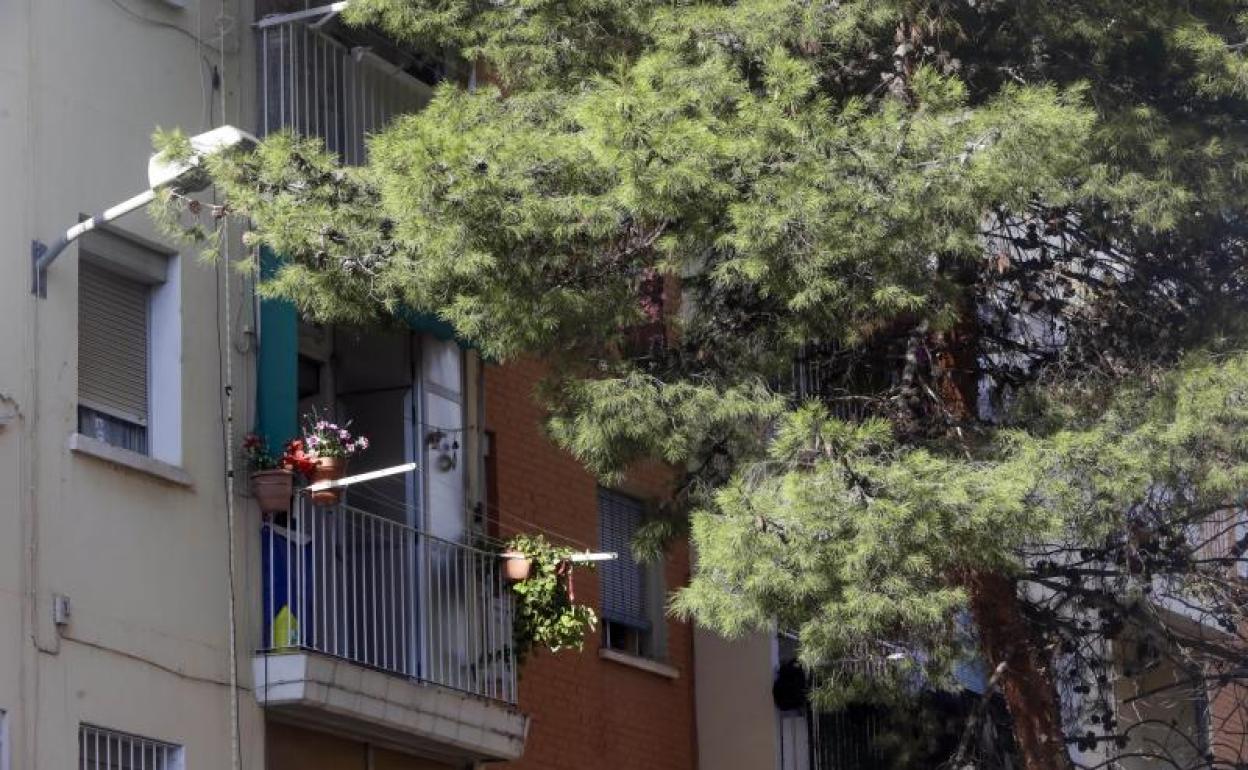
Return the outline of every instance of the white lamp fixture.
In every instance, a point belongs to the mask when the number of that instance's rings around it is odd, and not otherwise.
[[[148,167],[149,189],[101,212],[70,228],[49,246],[37,240],[32,242],[32,293],[39,297],[46,297],[47,268],[70,244],[87,232],[149,204],[160,189],[171,189],[179,193],[193,193],[204,189],[212,183],[201,165],[204,157],[235,147],[253,147],[257,141],[253,135],[231,126],[222,126],[191,138],[192,155],[186,161],[168,162],[156,155],[150,157]]]

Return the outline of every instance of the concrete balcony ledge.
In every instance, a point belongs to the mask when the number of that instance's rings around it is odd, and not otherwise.
[[[252,662],[257,703],[285,721],[313,727],[390,746],[434,759],[483,761],[519,759],[522,754],[528,729],[528,717],[512,706],[465,693],[388,674],[341,659],[304,651],[255,655]]]

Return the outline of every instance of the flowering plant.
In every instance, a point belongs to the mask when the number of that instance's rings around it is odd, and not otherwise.
[[[368,439],[363,436],[354,437],[348,429],[350,424],[342,426],[322,419],[318,419],[314,416],[307,421],[302,438],[302,449],[311,460],[319,458],[346,458],[369,447]]]
[[[253,433],[249,433],[244,437],[241,447],[249,468],[253,472],[278,469],[282,467],[280,462],[281,458],[274,455],[268,450],[267,443],[263,437]]]
[[[297,473],[309,479],[315,466],[315,457],[311,456],[306,452],[304,440],[296,438],[288,441],[284,448],[284,452],[281,458],[281,466]]]
[[[242,444],[243,453],[252,472],[271,470],[288,470],[308,477],[315,461],[305,453],[302,440],[293,438],[284,445],[282,455],[276,455],[271,452],[264,437],[251,433],[244,437]]]

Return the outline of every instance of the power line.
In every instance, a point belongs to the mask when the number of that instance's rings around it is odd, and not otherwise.
[[[120,0],[110,0],[114,6],[135,20],[147,25],[159,28],[171,30],[180,34],[201,46],[208,47],[224,57],[224,36],[221,36],[220,48],[205,41],[196,34],[175,23],[167,22],[152,18],[127,6]]]
[[[529,518],[504,510],[495,503],[484,503],[484,520],[497,522],[501,528],[505,526],[513,532],[519,534],[534,530],[581,550],[591,550],[595,547],[578,538],[566,534],[538,523]],[[399,499],[374,486],[364,484],[352,487],[350,494],[386,508],[394,512],[405,513],[412,507],[405,499]],[[475,506],[465,506],[462,512],[473,517],[479,513]],[[483,535],[501,545],[506,542]],[[510,520],[506,524],[504,518]]]

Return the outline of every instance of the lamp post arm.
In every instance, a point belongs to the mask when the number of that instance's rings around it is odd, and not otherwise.
[[[32,242],[32,293],[39,297],[46,297],[47,270],[54,260],[73,242],[86,233],[149,204],[154,200],[156,190],[148,189],[87,219],[71,227],[52,244],[47,245],[37,240]]]

